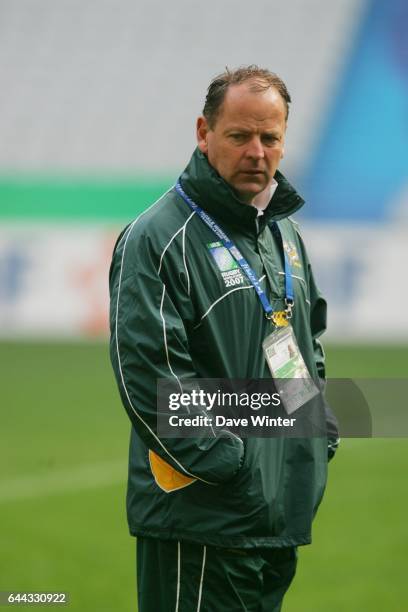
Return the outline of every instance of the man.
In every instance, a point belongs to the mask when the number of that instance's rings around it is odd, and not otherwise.
[[[311,524],[325,488],[329,439],[332,454],[337,433],[333,422],[328,437],[302,438],[241,438],[231,435],[196,438],[160,438],[157,432],[156,380],[167,377],[180,383],[197,378],[271,378],[261,345],[274,329],[288,324],[288,316],[306,366],[314,379],[324,379],[324,357],[318,338],[325,328],[326,304],[317,289],[297,225],[288,217],[302,206],[303,201],[277,168],[283,155],[290,96],[282,80],[270,71],[252,66],[221,74],[210,84],[202,116],[197,121],[198,146],[177,185],[126,228],[116,244],[111,270],[111,358],[123,402],[132,423],[127,504],[130,533],[138,537],[137,558],[139,612],[171,612],[280,611],[283,597],[296,571],[297,546],[311,542]],[[253,283],[222,237],[223,231],[240,252],[256,276]],[[286,276],[292,277],[294,295],[288,300]],[[205,220],[206,216],[221,229],[219,234]]]

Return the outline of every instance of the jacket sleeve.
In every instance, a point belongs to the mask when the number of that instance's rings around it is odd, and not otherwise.
[[[111,301],[110,318],[111,332],[110,355],[123,404],[135,429],[148,448],[183,475],[204,481],[209,484],[216,484],[231,479],[239,469],[243,460],[244,446],[240,439],[227,431],[212,437],[184,438],[161,438],[157,432],[157,379],[172,379],[182,383],[198,377],[189,351],[188,339],[184,319],[184,309],[191,304],[181,273],[176,269],[163,264],[163,255],[159,255],[152,245],[154,241],[132,224],[127,228],[118,241],[113,256],[110,273],[110,291]]]
[[[321,390],[324,397],[324,391],[326,383],[325,360],[324,350],[320,342],[319,338],[326,329],[327,313],[327,305],[325,300],[322,296],[315,282],[312,269],[309,262],[309,281],[310,291],[311,313],[310,321],[313,344],[314,358],[319,378]],[[337,449],[339,442],[338,422],[326,400],[325,401],[326,425],[327,429],[328,445],[328,459],[332,459]]]

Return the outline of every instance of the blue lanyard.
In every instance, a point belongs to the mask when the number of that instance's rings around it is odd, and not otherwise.
[[[213,219],[185,193],[178,180],[175,186],[177,192],[188,205],[200,218],[216,235],[243,271],[254,288],[261,302],[266,318],[273,319],[274,311],[265,293],[260,285],[260,281],[251,267],[235,245]],[[288,256],[284,248],[285,273],[286,313],[287,318],[291,318],[291,310],[294,304],[294,300],[293,283],[291,267]],[[280,229],[277,223],[274,224],[279,234],[281,244],[283,245]]]

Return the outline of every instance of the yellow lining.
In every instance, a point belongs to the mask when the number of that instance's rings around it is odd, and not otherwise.
[[[157,485],[164,491],[168,493],[187,486],[196,481],[196,479],[188,477],[176,470],[159,456],[151,450],[149,450],[149,459],[151,470]]]

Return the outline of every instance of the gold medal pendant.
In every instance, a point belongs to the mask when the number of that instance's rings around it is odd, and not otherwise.
[[[288,326],[289,322],[287,316],[287,312],[285,311],[275,311],[272,316],[272,321],[275,325],[277,327],[284,327]]]

